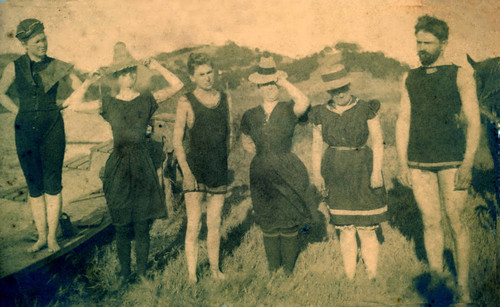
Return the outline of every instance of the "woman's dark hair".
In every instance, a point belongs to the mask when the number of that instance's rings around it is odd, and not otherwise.
[[[328,90],[327,92],[332,96],[337,95],[341,93],[345,93],[345,92],[349,91],[350,87],[350,84],[348,84],[346,85],[336,89]]]
[[[213,68],[213,63],[210,57],[205,53],[191,53],[188,58],[187,65],[189,74],[194,76],[194,72],[196,68],[196,67],[207,64]]]
[[[441,42],[448,40],[449,30],[447,23],[442,20],[436,18],[428,15],[425,15],[418,18],[417,24],[415,26],[415,35],[420,31],[428,32],[434,35]]]
[[[134,67],[130,67],[114,72],[113,74],[113,78],[118,79],[119,77],[128,73],[137,73],[137,66],[132,66]]]

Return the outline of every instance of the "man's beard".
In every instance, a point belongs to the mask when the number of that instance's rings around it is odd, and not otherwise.
[[[439,57],[441,53],[441,51],[437,51],[434,53],[430,53],[426,51],[422,50],[418,52],[418,54],[420,61],[424,66],[428,66],[434,63]]]

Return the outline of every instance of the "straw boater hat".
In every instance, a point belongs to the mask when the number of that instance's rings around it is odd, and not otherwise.
[[[275,62],[272,56],[264,57],[263,55],[260,59],[258,66],[257,71],[249,76],[249,81],[256,84],[264,84],[276,81],[278,77],[287,78],[286,72],[279,70],[277,70]]]
[[[129,52],[126,47],[125,43],[121,42],[117,42],[114,47],[114,51],[113,60],[110,66],[108,66],[105,70],[107,74],[111,74],[125,69],[138,66],[140,64]]]
[[[335,64],[329,71],[329,72],[321,75],[322,80],[324,85],[324,90],[326,91],[335,90],[343,87],[350,84],[351,82],[350,78],[348,77],[348,73],[345,68],[342,64]]]

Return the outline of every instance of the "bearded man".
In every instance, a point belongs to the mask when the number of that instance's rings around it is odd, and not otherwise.
[[[448,26],[445,21],[426,15],[419,18],[415,28],[418,55],[422,65],[404,76],[398,120],[396,126],[396,140],[400,166],[399,180],[404,185],[412,188],[418,206],[422,214],[425,247],[432,276],[443,277],[444,232],[441,222],[443,214],[450,221],[456,260],[458,292],[464,302],[469,300],[468,276],[469,268],[469,236],[462,215],[466,205],[467,191],[471,182],[473,161],[478,144],[480,129],[479,110],[472,70],[459,67],[446,60],[443,53],[448,41]]]

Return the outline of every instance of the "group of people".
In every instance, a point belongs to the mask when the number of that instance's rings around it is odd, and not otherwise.
[[[387,208],[382,168],[384,145],[379,116],[381,104],[378,100],[362,100],[351,94],[351,77],[340,63],[321,76],[324,90],[331,96],[326,103],[311,107],[308,97],[287,80],[286,73],[277,69],[272,56],[261,56],[256,73],[249,76],[262,98],[262,104],[246,111],[240,121],[242,147],[254,155],[250,167],[250,188],[255,219],[262,232],[265,251],[270,272],[282,268],[288,274],[292,273],[299,253],[298,233],[311,216],[312,186],[325,193],[331,221],[337,227],[346,276],[353,280],[356,270],[358,243],[370,279],[376,279],[379,247],[376,230],[386,218]],[[79,111],[97,110],[112,128],[114,146],[103,173],[103,189],[116,234],[116,243],[122,278],[126,281],[131,275],[131,239],[135,239],[137,274],[144,277],[146,271],[152,220],[166,216],[165,199],[154,164],[145,144],[148,126],[159,103],[178,92],[184,86],[179,79],[155,60],[143,62],[147,67],[158,71],[169,83],[169,87],[154,93],[141,93],[134,88],[139,63],[131,57],[123,43],[116,44],[114,63],[101,72],[92,74],[82,83],[71,71],[71,65],[46,56],[47,42],[42,22],[27,18],[18,25],[17,36],[27,53],[6,66],[0,82],[0,103],[10,111],[17,114],[15,124],[16,148],[29,190],[29,198],[39,238],[29,251],[35,252],[47,246],[52,252],[59,249],[55,233],[61,209],[61,180],[65,143],[64,125],[60,111],[65,107]],[[447,61],[442,55],[448,39],[448,27],[444,21],[427,15],[419,18],[415,30],[420,67],[411,70],[403,79],[401,104],[396,131],[401,183],[412,188],[423,218],[425,245],[430,268],[439,278],[443,273],[443,230],[441,224],[441,203],[452,226],[456,248],[457,281],[464,299],[468,299],[468,235],[461,217],[471,179],[471,171],[479,136],[479,113],[474,81],[470,72]],[[201,228],[202,202],[207,204],[207,238],[208,256],[213,279],[224,279],[219,263],[221,213],[228,186],[228,160],[232,139],[232,101],[229,93],[214,88],[216,69],[207,53],[191,53],[186,64],[195,89],[179,98],[173,137],[174,150],[182,173],[187,219],[185,249],[189,281],[197,282],[198,236]],[[309,121],[313,127],[311,186],[306,166],[291,150],[295,127],[299,121]],[[82,103],[87,88],[104,75],[112,77],[119,87],[115,94],[102,96],[97,102]],[[75,90],[61,106],[56,103],[57,86],[66,77]],[[19,107],[5,94],[12,83],[19,94]],[[281,88],[291,96],[291,101],[279,101]]]

